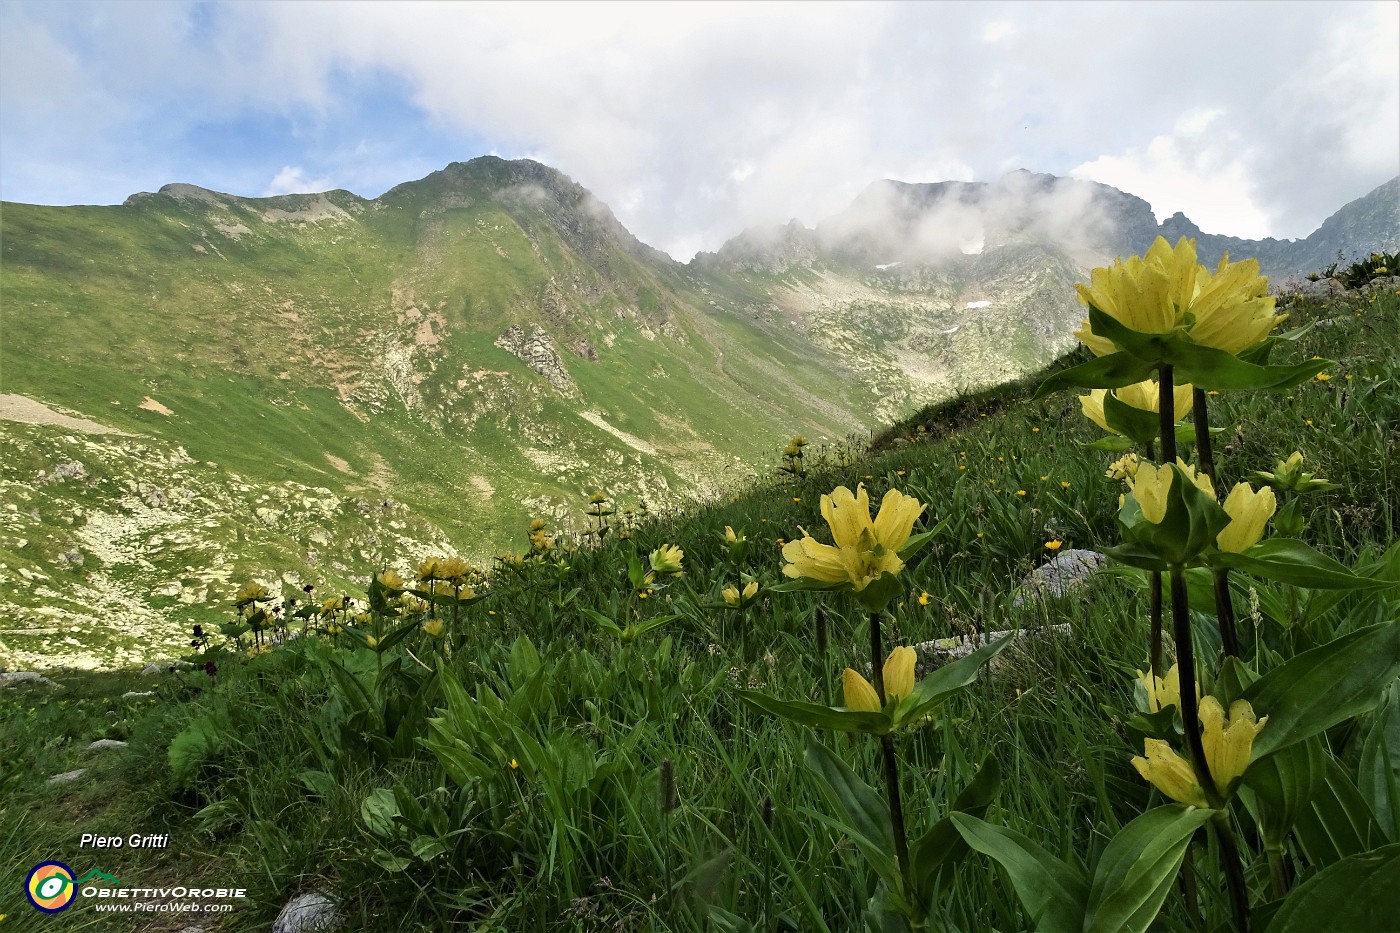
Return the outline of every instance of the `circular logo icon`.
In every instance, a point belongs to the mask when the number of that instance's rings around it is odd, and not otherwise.
[[[58,913],[69,907],[75,899],[76,891],[73,872],[65,863],[54,861],[47,861],[32,867],[26,879],[25,890],[28,900],[37,910],[48,913]]]

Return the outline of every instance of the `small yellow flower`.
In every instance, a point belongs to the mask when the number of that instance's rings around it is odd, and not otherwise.
[[[1201,808],[1209,807],[1204,792],[1197,781],[1191,764],[1183,758],[1164,740],[1149,738],[1145,740],[1145,757],[1139,756],[1132,758],[1132,764],[1141,776],[1170,798],[1180,803]]]
[[[740,535],[736,534],[732,526],[726,525],[725,528],[725,539],[727,543],[735,544],[747,539]]]
[[[1044,547],[1049,550],[1054,551],[1060,549],[1064,542],[1058,539],[1055,539],[1045,542]]]
[[[1240,553],[1248,549],[1260,540],[1266,523],[1276,510],[1276,498],[1273,488],[1265,487],[1257,492],[1247,483],[1239,483],[1232,490],[1221,506],[1231,519],[1231,523],[1218,534],[1216,541],[1217,547],[1224,552]]]
[[[424,631],[434,639],[442,636],[444,629],[444,622],[440,619],[432,619],[422,624]]]
[[[405,587],[404,581],[400,575],[394,570],[387,570],[376,576],[380,585],[391,591],[402,591]]]
[[[509,761],[509,766],[512,770],[516,770],[519,767],[517,759],[513,758]]]
[[[535,518],[530,523],[528,531],[532,533],[544,530],[546,526],[546,522],[541,518]]]
[[[1017,496],[1022,497],[1026,496],[1027,492],[1023,489],[1018,489],[1016,493]]]
[[[1067,489],[1071,488],[1071,484],[1070,481],[1062,481],[1061,484],[1062,488]]]
[[[368,647],[373,648],[377,647],[379,640],[376,636],[371,635],[366,637],[366,643]]]
[[[589,500],[590,504],[598,505],[604,503],[608,500],[608,496],[601,490],[597,490],[590,496]]]
[[[931,598],[927,592],[922,592],[918,598],[918,601],[921,606],[928,606]]]
[[[795,503],[799,503],[802,501],[801,497],[793,497],[792,500]]]
[[[1040,429],[1038,427],[1034,427],[1031,429],[1032,433],[1040,433]]]
[[[1330,375],[1324,372],[1320,372],[1313,377],[1318,381],[1323,382],[1329,381],[1332,377]]]
[[[417,575],[418,580],[424,582],[442,578],[439,571],[441,559],[436,557],[428,557],[422,562],[418,568]]]

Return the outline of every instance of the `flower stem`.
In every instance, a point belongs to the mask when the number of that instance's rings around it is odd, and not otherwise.
[[[1162,364],[1159,370],[1159,420],[1161,455],[1158,462],[1168,464],[1175,463],[1177,456],[1175,434],[1175,403],[1173,373],[1173,366],[1169,364]]]
[[[1272,891],[1275,900],[1280,900],[1286,897],[1288,892],[1287,876],[1282,847],[1278,848],[1266,848],[1271,877]]]
[[[1229,824],[1228,810],[1219,810],[1212,821],[1221,850],[1221,859],[1226,877],[1226,885],[1230,898],[1235,927],[1238,933],[1248,933],[1251,928],[1247,888],[1240,853],[1232,830]]]
[[[1173,631],[1179,675],[1181,713],[1187,743],[1196,777],[1213,809],[1223,804],[1216,791],[1208,766],[1199,725],[1198,703],[1196,695],[1196,677],[1187,592],[1183,568],[1176,566],[1170,571],[1170,584]]]
[[[1240,657],[1240,651],[1229,587],[1229,572],[1226,567],[1214,572],[1214,594],[1224,656]],[[1207,396],[1205,391],[1197,386],[1193,391],[1193,420],[1196,446],[1201,470],[1219,488],[1219,483],[1214,461],[1212,440],[1210,435]],[[1223,490],[1217,488],[1217,494],[1223,494]]]
[[[903,814],[899,783],[898,762],[891,735],[885,734],[880,737],[893,834],[897,859],[906,894],[912,891],[908,846]],[[881,641],[881,621],[879,612],[870,612],[870,642],[873,685],[882,709],[886,702],[886,697],[883,673],[883,651]]]
[[[1163,677],[1163,640],[1162,636],[1163,622],[1162,576],[1160,572],[1152,572],[1149,576],[1150,612],[1150,664],[1153,677]]]

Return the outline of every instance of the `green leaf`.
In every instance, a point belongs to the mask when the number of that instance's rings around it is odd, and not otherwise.
[[[1168,564],[1151,549],[1143,545],[1132,543],[1128,543],[1101,549],[1105,555],[1128,566],[1143,570],[1164,573],[1170,569]]]
[[[410,845],[412,852],[420,861],[429,862],[448,851],[446,846],[437,839],[423,835],[414,838]]]
[[[1211,819],[1214,811],[1170,805],[1149,811],[1135,818],[1112,838],[1098,862],[1089,894],[1083,929],[1084,933],[1142,933],[1152,924],[1161,908],[1194,833]]]
[[[393,647],[410,634],[418,629],[419,625],[416,620],[402,625],[376,643],[375,649],[380,652],[386,651]]]
[[[942,886],[947,883],[953,867],[965,857],[970,848],[954,826],[949,816],[945,816],[910,844],[910,867],[912,879],[920,904],[932,903]],[[975,777],[954,799],[950,810],[965,813],[980,818],[985,814],[1000,787],[1001,777],[1000,767],[994,755],[988,755]]]
[[[1364,742],[1359,769],[1358,789],[1368,802],[1380,825],[1392,842],[1400,840],[1400,688],[1392,684]]]
[[[1103,407],[1106,423],[1117,432],[1145,445],[1154,441],[1158,437],[1160,426],[1160,418],[1159,413],[1136,408],[1118,399],[1113,391],[1107,391],[1104,396]]]
[[[1010,642],[1012,635],[1008,635],[980,648],[965,657],[947,664],[920,680],[915,686],[911,694],[901,701],[895,712],[895,721],[902,724],[915,722],[930,713],[935,706],[952,694],[967,687],[975,681],[982,667],[1005,648]]]
[[[304,770],[297,774],[298,781],[312,793],[328,799],[336,795],[340,787],[334,777],[325,771],[317,770]]]
[[[790,579],[784,582],[772,585],[766,588],[770,592],[796,592],[819,591],[823,592],[837,590],[848,589],[850,584],[846,582],[832,583],[826,583],[812,579],[799,577]]]
[[[538,651],[528,637],[522,634],[513,643],[510,650],[509,671],[511,684],[517,688],[522,685],[540,669],[542,663]]]
[[[1257,576],[1301,587],[1323,589],[1346,588],[1380,588],[1394,585],[1388,581],[1358,576],[1344,565],[1318,552],[1302,541],[1289,538],[1270,538],[1239,554],[1224,552],[1212,555],[1211,564],[1242,570]]]
[[[583,607],[580,607],[580,611],[586,616],[609,633],[619,637],[623,634],[623,630],[618,624],[608,617],[595,610]]]
[[[403,871],[413,864],[411,859],[393,854],[383,849],[375,849],[371,854],[371,860],[381,868],[388,872],[394,873]]]
[[[1364,799],[1342,766],[1328,753],[1324,777],[1295,823],[1294,832],[1308,860],[1316,866],[1330,865],[1347,857],[1367,852],[1385,843],[1385,835]]]
[[[898,550],[897,554],[901,560],[907,562],[921,550],[936,536],[946,530],[949,524],[949,519],[945,518],[937,523],[934,527],[926,531],[911,536]]]
[[[1088,896],[1088,887],[1083,876],[1077,869],[1054,857],[1021,833],[991,824],[970,815],[954,812],[950,817],[955,827],[971,847],[998,862],[1007,873],[1013,887],[1039,933],[1080,933]]]
[[[1243,693],[1258,716],[1268,715],[1269,721],[1252,746],[1257,760],[1377,706],[1381,691],[1400,674],[1400,624],[1383,623],[1353,632],[1329,643],[1300,654],[1262,676]]]
[[[1327,759],[1319,737],[1315,736],[1305,741],[1296,743],[1255,762],[1249,767],[1242,782],[1253,791],[1260,810],[1258,822],[1267,845],[1281,847],[1286,837],[1325,780]]]
[[[1311,360],[1297,365],[1257,365],[1243,360],[1227,351],[1199,345],[1183,339],[1167,340],[1168,350],[1175,367],[1175,376],[1179,383],[1189,382],[1202,389],[1225,391],[1279,390],[1301,384],[1333,364],[1326,360]]]
[[[1034,399],[1039,399],[1053,392],[1065,388],[1110,389],[1138,383],[1151,376],[1156,367],[1150,363],[1144,363],[1125,351],[1101,357],[1056,373],[1045,380],[1035,394]]]
[[[884,734],[890,731],[892,724],[890,716],[880,712],[857,712],[835,709],[817,704],[793,701],[784,701],[756,691],[736,690],[736,694],[746,703],[760,712],[777,716],[802,725],[848,732],[860,732],[874,734]]]
[[[1127,437],[1116,435],[1108,435],[1088,444],[1083,445],[1086,449],[1111,452],[1123,452],[1135,447],[1135,442]]]
[[[395,820],[401,815],[394,790],[389,788],[377,788],[364,799],[361,806],[361,819],[367,829],[376,836],[387,838],[394,836]]]
[[[805,762],[810,769],[822,777],[829,796],[845,816],[845,828],[853,840],[862,850],[871,864],[891,886],[897,886],[899,873],[894,853],[893,831],[887,806],[874,790],[858,778],[848,766],[817,739],[815,735],[809,732],[806,743]]]
[[[1400,845],[1388,845],[1370,852],[1350,856],[1322,870],[1295,889],[1283,904],[1268,927],[1267,933],[1316,933],[1320,931],[1375,931],[1395,929],[1396,915],[1400,915]]]

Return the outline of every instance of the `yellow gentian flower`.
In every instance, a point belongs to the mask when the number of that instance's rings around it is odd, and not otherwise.
[[[1187,326],[1187,336],[1195,343],[1220,349],[1236,354],[1263,341],[1286,315],[1275,314],[1275,298],[1268,295],[1268,278],[1260,275],[1258,260],[1252,259],[1230,264],[1226,253],[1213,276],[1202,267],[1198,276],[1195,293],[1190,303],[1181,309],[1182,320]]]
[[[682,573],[682,561],[685,553],[679,546],[671,545],[665,545],[651,552],[649,559],[650,566],[655,573],[677,575]]]
[[[1131,480],[1136,474],[1141,458],[1135,453],[1130,452],[1112,463],[1105,474],[1109,479],[1118,480]]]
[[[255,580],[250,580],[242,586],[236,595],[235,600],[237,606],[241,607],[247,604],[271,600],[271,596],[267,587]]]
[[[1166,516],[1167,499],[1176,473],[1169,464],[1158,465],[1147,463],[1139,465],[1134,475],[1126,481],[1145,518],[1153,524],[1160,524]]]
[[[915,667],[918,653],[912,648],[901,646],[894,649],[887,658],[882,669],[887,704],[894,704],[913,692]],[[843,692],[847,709],[860,712],[881,712],[881,706],[875,689],[864,677],[853,669],[847,668],[843,674]]]
[[[831,529],[835,546],[820,543],[803,530],[804,537],[783,546],[783,556],[788,562],[784,569],[785,576],[806,578],[828,583],[849,583],[854,591],[860,592],[873,580],[886,573],[898,573],[904,565],[897,552],[908,541],[914,523],[924,510],[925,504],[892,488],[884,496],[877,516],[871,521],[868,493],[861,484],[855,494],[843,486],[821,497],[821,513]]]
[[[1156,712],[1171,706],[1180,707],[1180,691],[1179,668],[1177,664],[1172,664],[1164,677],[1156,677],[1149,671],[1137,671],[1138,677],[1146,692],[1149,711]],[[1200,699],[1200,688],[1198,683],[1195,689],[1197,699]]]
[[[880,712],[881,708],[878,697],[873,687],[866,679],[853,669],[847,667],[843,674],[843,692],[846,708],[855,712]]]
[[[1253,741],[1268,721],[1267,716],[1257,721],[1250,703],[1244,700],[1238,700],[1231,704],[1228,718],[1219,701],[1214,696],[1206,696],[1201,700],[1199,714],[1202,730],[1202,740],[1212,779],[1222,797],[1227,795],[1230,784],[1244,773],[1250,763]]]
[[[1189,762],[1181,756],[1164,740],[1149,738],[1145,740],[1145,757],[1137,756],[1132,759],[1132,764],[1141,776],[1167,796],[1180,803],[1201,808],[1208,808],[1208,802]]]
[[[385,588],[392,591],[401,591],[405,589],[404,579],[394,570],[386,570],[377,576],[378,582]]]
[[[1221,506],[1231,519],[1231,523],[1217,535],[1216,544],[1221,551],[1240,553],[1247,550],[1260,540],[1266,523],[1276,510],[1277,502],[1273,489],[1265,487],[1257,492],[1247,483],[1239,483],[1232,490]]]
[[[444,629],[444,622],[440,619],[432,619],[422,624],[423,630],[434,639],[442,636]]]

